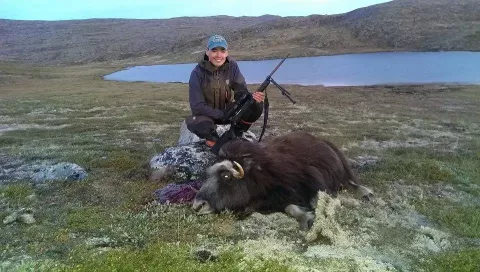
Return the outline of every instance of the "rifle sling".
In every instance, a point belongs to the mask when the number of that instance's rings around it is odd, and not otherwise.
[[[268,116],[269,104],[268,98],[265,94],[264,107],[264,121],[262,129],[258,142],[260,142],[265,132],[268,120]]]

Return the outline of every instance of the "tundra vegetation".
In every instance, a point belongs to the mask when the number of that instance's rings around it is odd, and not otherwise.
[[[271,103],[269,128],[265,137],[284,134],[290,131],[303,130],[328,139],[343,149],[346,155],[353,160],[374,161],[359,168],[359,176],[364,184],[375,191],[375,198],[370,202],[361,201],[348,192],[342,192],[335,198],[320,193],[316,221],[311,231],[301,232],[295,220],[282,214],[262,215],[256,214],[239,221],[229,212],[217,215],[197,216],[188,205],[159,205],[152,201],[152,192],[167,184],[169,180],[149,181],[148,160],[165,148],[176,144],[181,121],[189,114],[187,102],[187,85],[103,81],[102,76],[120,68],[103,64],[61,67],[33,67],[9,63],[0,63],[0,162],[5,165],[14,160],[32,161],[42,159],[72,162],[84,167],[89,174],[86,180],[73,182],[59,181],[33,184],[26,180],[0,183],[0,218],[4,221],[13,211],[28,210],[37,221],[31,225],[18,222],[0,225],[0,271],[304,271],[478,271],[480,267],[480,86],[373,86],[361,87],[285,86],[299,102],[294,106],[272,87],[268,91]],[[257,124],[251,129],[258,134],[262,125]]]

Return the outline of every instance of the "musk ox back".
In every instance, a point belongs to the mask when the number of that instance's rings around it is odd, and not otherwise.
[[[313,221],[316,196],[319,190],[334,194],[342,189],[351,188],[358,189],[365,197],[373,194],[367,187],[360,186],[344,155],[333,143],[318,138],[306,132],[295,132],[271,139],[264,144],[249,142],[242,140],[234,140],[225,144],[219,152],[219,161],[207,169],[207,178],[194,199],[193,208],[200,214],[219,212],[227,209],[242,214],[248,214],[254,211],[263,213],[284,212],[296,218],[302,229],[308,229]]]

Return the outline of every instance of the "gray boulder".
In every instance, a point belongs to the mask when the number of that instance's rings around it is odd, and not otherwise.
[[[152,179],[157,180],[167,178],[174,182],[181,182],[181,181],[198,179],[207,166],[215,159],[215,155],[209,151],[207,146],[202,143],[192,143],[192,144],[166,148],[163,152],[153,157],[150,161],[150,166],[152,169]]]
[[[73,181],[78,180],[82,180],[86,178],[87,174],[85,170],[77,164],[66,162],[61,162],[59,163],[44,163],[40,165],[36,165],[34,171],[35,171],[31,177],[34,182],[40,183],[48,181],[67,180]]]
[[[72,180],[72,181],[85,179],[88,175],[86,171],[80,166],[76,164],[67,162],[63,162],[41,161],[39,160],[31,162],[27,162],[4,155],[0,155],[0,182],[9,182],[21,180],[28,180],[37,183],[41,183],[49,181]]]

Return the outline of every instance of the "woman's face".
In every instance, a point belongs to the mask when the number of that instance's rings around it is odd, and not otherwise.
[[[206,51],[206,55],[207,55],[209,60],[215,67],[219,67],[224,64],[228,55],[228,50],[222,47],[217,47]]]

